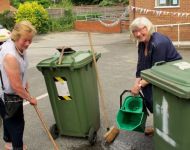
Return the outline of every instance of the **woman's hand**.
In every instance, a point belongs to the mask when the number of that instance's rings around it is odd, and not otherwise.
[[[37,105],[37,101],[36,98],[32,97],[31,98],[29,101],[31,105]]]
[[[138,95],[142,87],[144,87],[149,84],[147,81],[142,79],[143,80],[139,80],[139,77],[135,82],[134,86],[131,88],[131,91],[132,95]]]
[[[132,88],[131,89],[131,94],[134,95],[138,95],[140,90],[139,84],[141,80],[141,78],[137,78],[136,77],[135,82]]]
[[[134,84],[134,85],[131,89],[132,96],[133,94],[134,96],[139,94],[141,88],[140,88],[139,84]]]

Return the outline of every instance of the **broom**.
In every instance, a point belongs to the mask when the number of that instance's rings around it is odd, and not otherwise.
[[[114,126],[113,125],[110,129],[109,125],[109,121],[105,106],[105,100],[103,91],[101,81],[100,83],[100,79],[99,77],[97,65],[95,55],[94,49],[92,44],[92,40],[90,32],[88,32],[88,36],[91,49],[93,58],[93,60],[95,68],[96,75],[98,83],[99,90],[100,94],[101,103],[102,105],[102,109],[104,121],[104,123],[107,129],[107,131],[104,135],[104,139],[106,143],[110,143],[113,142],[119,133],[119,129]]]
[[[37,114],[41,122],[43,127],[48,135],[48,136],[52,143],[54,147],[54,150],[59,150],[58,146],[54,140],[46,125],[43,119],[42,120],[42,116],[37,107],[38,106],[33,105],[35,106],[33,106],[36,111]]]
[[[47,127],[47,125],[46,125],[44,120],[43,119],[41,114],[36,105],[33,105],[34,108],[41,122],[44,129],[48,135],[48,136],[52,143],[54,147],[54,150],[59,150],[59,148],[55,141],[54,140],[52,136]],[[26,88],[25,90],[29,93],[29,92]]]

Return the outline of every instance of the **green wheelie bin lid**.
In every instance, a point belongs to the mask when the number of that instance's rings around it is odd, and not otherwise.
[[[172,93],[172,94],[181,98],[188,99],[190,98],[190,79],[189,81],[190,75],[190,62],[188,62],[184,60],[176,60],[178,61],[166,62],[159,62],[157,63],[150,69],[145,70],[141,72],[141,77],[154,85],[161,88],[162,89],[166,90],[168,92]]]
[[[58,63],[59,61],[59,54],[56,54],[50,58],[43,60],[37,64],[37,68],[41,71],[42,71],[42,68],[61,68],[66,67],[72,69],[82,68],[84,66],[88,64],[93,61],[93,56],[91,51],[72,51],[69,53],[65,53],[63,56],[62,60],[60,64]],[[100,53],[95,53],[96,59],[97,60],[101,55]]]

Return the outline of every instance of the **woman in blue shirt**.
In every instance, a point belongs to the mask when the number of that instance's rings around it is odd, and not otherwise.
[[[181,55],[179,54],[172,43],[172,41],[166,36],[154,31],[154,27],[150,20],[145,17],[138,17],[132,22],[130,26],[130,30],[135,39],[138,41],[138,58],[136,74],[136,79],[134,84],[132,88],[131,89],[131,93],[134,95],[138,95],[140,91],[141,90],[144,96],[146,105],[150,112],[153,113],[153,107],[152,92],[152,88],[151,84],[141,78],[140,73],[143,70],[151,68],[155,63],[161,61],[165,61],[167,62],[182,59]],[[145,133],[146,135],[146,131],[145,129]],[[149,134],[148,132],[147,130],[147,134]]]

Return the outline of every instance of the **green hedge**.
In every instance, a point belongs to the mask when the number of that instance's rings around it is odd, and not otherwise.
[[[76,20],[87,20],[100,18],[102,15],[101,13],[95,13],[97,12],[93,13],[84,13],[76,16]]]
[[[3,27],[7,28],[8,30],[12,30],[13,27],[15,23],[15,20],[13,14],[8,10],[6,11],[5,11],[2,13],[0,13],[0,24],[4,26]]]

